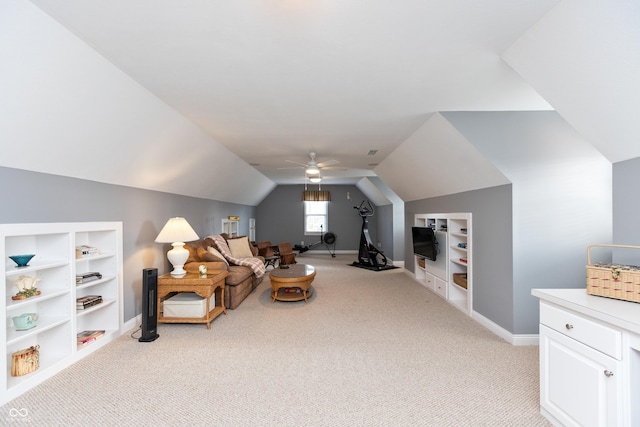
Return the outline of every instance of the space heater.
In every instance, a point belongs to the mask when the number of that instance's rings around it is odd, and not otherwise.
[[[142,280],[143,284],[142,295],[142,324],[141,328],[142,332],[139,342],[151,342],[156,340],[160,336],[157,332],[157,292],[158,270],[157,268],[143,269],[143,276]]]

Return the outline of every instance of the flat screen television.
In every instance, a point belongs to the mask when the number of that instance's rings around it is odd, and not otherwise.
[[[435,262],[438,250],[438,245],[434,230],[429,227],[412,227],[412,231],[413,251],[415,255],[428,259]]]

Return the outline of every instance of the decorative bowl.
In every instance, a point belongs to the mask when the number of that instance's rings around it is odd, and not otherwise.
[[[13,260],[17,265],[17,267],[23,267],[27,266],[29,262],[35,255],[36,254],[26,254],[22,255],[17,255],[9,256],[9,258]]]
[[[39,319],[38,313],[25,313],[18,316],[12,318],[15,328],[19,331],[23,330],[27,330],[37,326],[38,322],[38,317]]]

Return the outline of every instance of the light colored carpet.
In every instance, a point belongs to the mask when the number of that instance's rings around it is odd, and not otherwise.
[[[538,347],[513,347],[421,286],[401,269],[373,272],[348,266],[357,256],[304,253],[298,260],[316,266],[315,293],[309,302],[271,302],[269,277],[236,309],[214,320],[211,331],[202,325],[160,324],[158,341],[142,344],[127,334],[25,394],[0,408],[0,424],[9,419],[9,408],[27,408],[29,425],[46,426],[181,426],[185,425],[266,426],[546,426],[550,425],[539,413]]]

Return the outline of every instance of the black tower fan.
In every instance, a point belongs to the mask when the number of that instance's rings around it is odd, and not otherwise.
[[[157,284],[158,272],[157,268],[143,269],[142,310],[142,334],[138,342],[151,342],[156,340],[159,336],[157,332]]]

